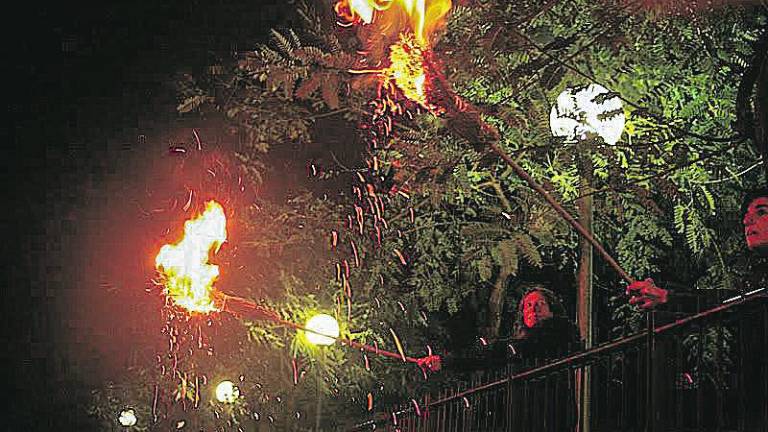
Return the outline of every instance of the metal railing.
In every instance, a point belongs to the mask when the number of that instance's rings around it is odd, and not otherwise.
[[[519,431],[695,431],[713,430],[734,431],[768,431],[768,300],[764,290],[725,301],[712,309],[662,325],[655,325],[652,315],[645,331],[530,369],[506,375],[482,384],[477,383],[425,396],[418,404],[414,401],[353,427],[353,431],[381,430],[406,432]],[[587,415],[579,421],[579,389],[585,373],[590,373],[591,398]]]

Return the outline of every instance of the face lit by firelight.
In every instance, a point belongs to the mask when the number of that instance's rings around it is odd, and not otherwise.
[[[532,291],[523,298],[523,322],[527,328],[534,328],[553,316],[549,305],[544,295],[539,291]]]
[[[748,249],[755,251],[761,251],[768,250],[768,196],[766,197],[759,197],[753,200],[749,205],[743,219],[745,238]]]

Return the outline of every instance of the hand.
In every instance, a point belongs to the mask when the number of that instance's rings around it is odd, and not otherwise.
[[[666,303],[668,299],[668,291],[662,288],[657,287],[651,278],[648,278],[643,281],[636,281],[628,286],[626,292],[630,297],[629,304],[634,305],[641,309],[646,310],[651,309],[660,304]]]
[[[428,370],[431,372],[438,372],[441,368],[441,357],[438,355],[431,355],[418,359],[417,364],[423,371]]]

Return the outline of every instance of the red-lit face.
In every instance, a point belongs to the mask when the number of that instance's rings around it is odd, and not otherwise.
[[[758,197],[750,203],[744,216],[743,222],[744,226],[746,243],[750,250],[764,250],[768,249],[768,197]]]
[[[542,293],[538,291],[532,291],[523,298],[523,321],[526,327],[531,328],[538,326],[544,321],[553,317],[549,304]]]

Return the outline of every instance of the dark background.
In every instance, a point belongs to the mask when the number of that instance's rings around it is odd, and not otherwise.
[[[230,62],[236,53],[266,40],[270,27],[291,26],[295,5],[288,1],[184,1],[156,2],[59,2],[49,5],[26,2],[17,3],[3,25],[4,112],[7,126],[2,128],[2,176],[8,198],[2,207],[3,249],[6,260],[2,290],[2,349],[4,378],[1,429],[54,430],[94,430],[84,413],[91,388],[116,377],[138,352],[154,349],[147,342],[156,328],[150,324],[159,316],[142,294],[153,245],[148,222],[137,217],[148,193],[147,189],[166,166],[163,156],[184,127],[174,109],[177,102],[171,79],[183,73],[196,74],[212,64]]]

